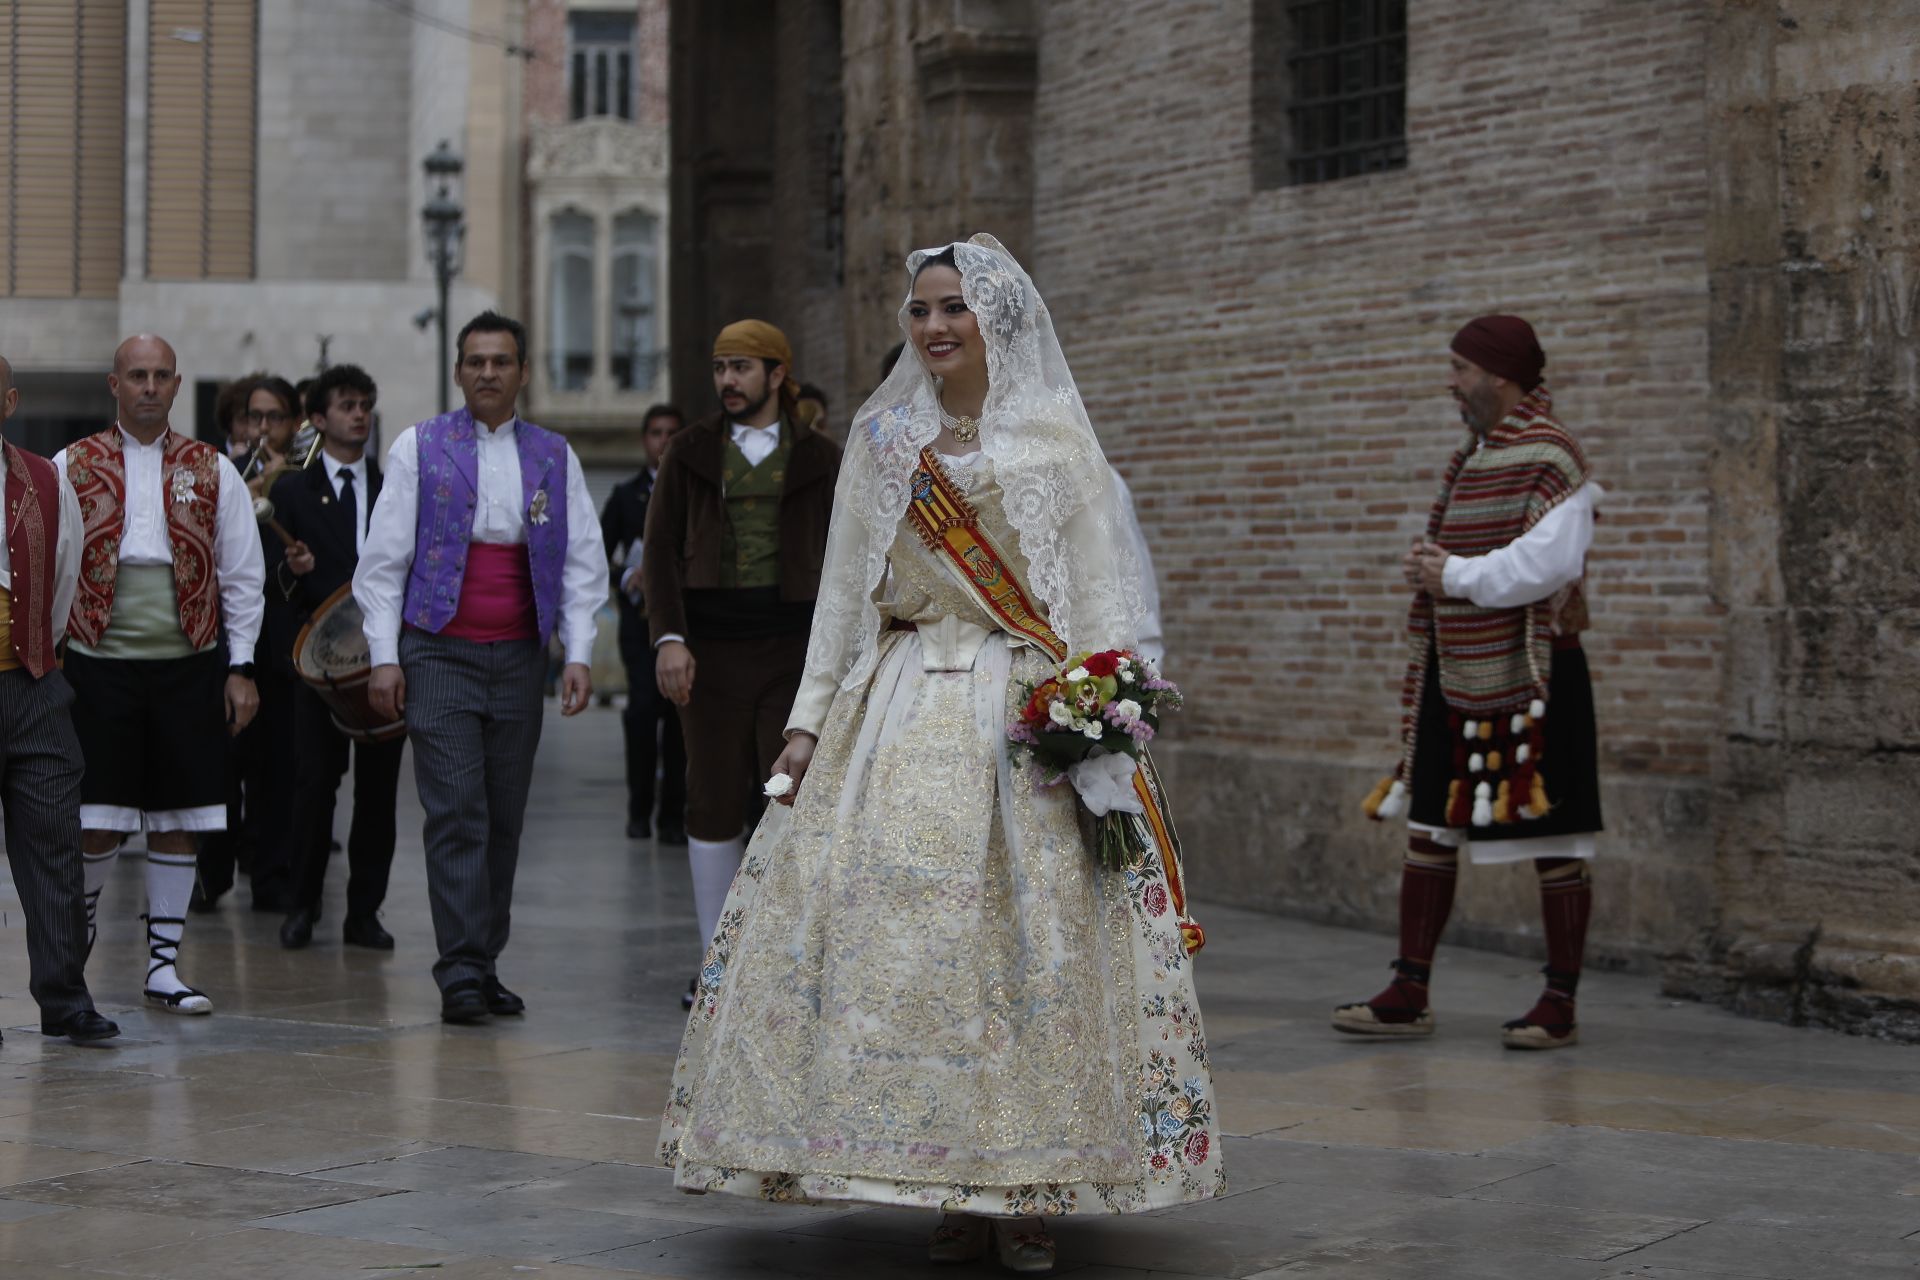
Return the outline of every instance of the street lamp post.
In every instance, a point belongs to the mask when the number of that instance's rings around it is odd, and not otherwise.
[[[464,239],[464,211],[454,194],[454,185],[465,166],[461,158],[444,138],[422,162],[431,194],[422,211],[428,257],[434,271],[438,291],[439,383],[439,411],[444,414],[450,407],[449,291],[452,278],[461,270]]]

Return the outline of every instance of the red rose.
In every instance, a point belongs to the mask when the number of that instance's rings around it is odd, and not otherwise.
[[[1169,1166],[1170,1162],[1164,1153],[1156,1152],[1150,1158],[1149,1163],[1150,1167],[1156,1170],[1164,1170]]]
[[[1089,673],[1096,677],[1108,677],[1114,675],[1118,669],[1119,654],[1114,651],[1091,654],[1082,664]]]
[[[1185,1145],[1184,1154],[1185,1163],[1191,1167],[1204,1164],[1210,1152],[1210,1140],[1205,1130],[1199,1130],[1190,1135]]]
[[[1168,896],[1164,887],[1156,882],[1147,887],[1143,896],[1143,902],[1150,915],[1156,917],[1163,915],[1168,907]]]

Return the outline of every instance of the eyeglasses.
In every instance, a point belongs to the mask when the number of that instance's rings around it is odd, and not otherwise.
[[[292,421],[292,414],[282,410],[257,410],[248,408],[240,411],[237,416],[240,420],[251,423],[263,423],[280,424]]]

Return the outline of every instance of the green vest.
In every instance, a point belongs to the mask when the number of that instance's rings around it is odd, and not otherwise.
[[[789,430],[783,421],[779,446],[756,466],[752,466],[729,434],[723,454],[722,479],[727,525],[723,537],[722,564],[722,587],[761,588],[779,586],[779,509],[792,448]]]

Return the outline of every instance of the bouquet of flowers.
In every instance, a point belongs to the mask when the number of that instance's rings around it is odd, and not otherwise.
[[[1181,706],[1181,694],[1147,659],[1129,650],[1082,653],[1068,659],[1054,676],[1024,687],[1027,697],[1021,712],[1007,730],[1015,760],[1026,758],[1042,773],[1042,786],[1071,781],[1083,804],[1094,817],[1096,855],[1104,867],[1117,870],[1133,864],[1153,843],[1134,784],[1138,758],[1156,734],[1161,712]]]

